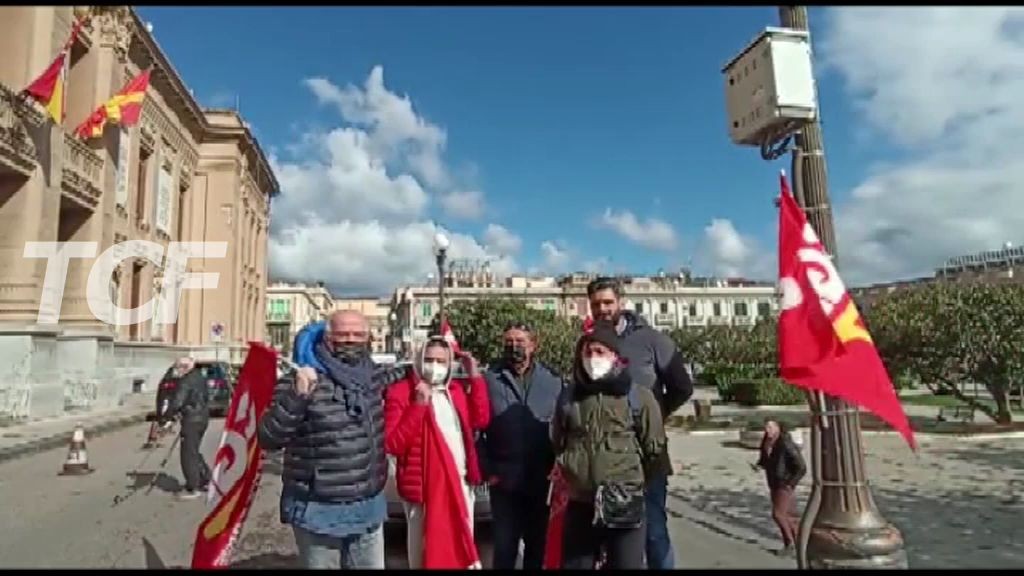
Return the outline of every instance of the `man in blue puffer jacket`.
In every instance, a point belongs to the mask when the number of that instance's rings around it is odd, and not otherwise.
[[[388,385],[404,375],[405,369],[381,369],[370,360],[370,330],[365,316],[352,310],[334,312],[326,322],[307,326],[295,337],[294,358],[300,370],[280,378],[271,404],[258,424],[258,442],[266,450],[285,449],[281,503],[281,522],[292,525],[301,561],[306,568],[384,569],[383,524],[386,518],[386,501],[383,492],[388,473],[384,444],[384,394]]]

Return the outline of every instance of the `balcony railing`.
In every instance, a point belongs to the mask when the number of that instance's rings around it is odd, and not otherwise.
[[[102,158],[74,135],[65,133],[63,152],[62,188],[65,194],[73,200],[87,208],[94,209],[99,203],[102,193],[102,183],[104,163]]]
[[[36,151],[28,131],[29,127],[42,126],[45,120],[37,111],[33,109],[31,103],[21,100],[14,92],[0,83],[0,163],[12,169],[26,177],[30,177],[37,164]]]
[[[733,319],[735,325],[740,326],[753,326],[755,323],[755,319],[750,316],[735,316]]]
[[[660,325],[674,325],[676,322],[676,315],[669,313],[662,314],[658,313],[660,314],[655,314],[655,324]]]
[[[292,314],[289,312],[267,312],[266,317],[266,322],[277,323],[290,322],[292,318]]]
[[[724,326],[730,324],[730,318],[725,316],[710,316],[710,325]]]
[[[698,315],[699,316],[690,316],[685,319],[685,324],[688,326],[704,326],[706,323],[706,317]]]

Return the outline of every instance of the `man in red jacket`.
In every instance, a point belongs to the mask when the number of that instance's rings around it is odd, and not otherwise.
[[[474,498],[471,486],[483,484],[474,442],[475,434],[489,425],[490,407],[486,384],[473,357],[467,353],[457,353],[469,378],[455,379],[451,375],[456,355],[444,337],[437,336],[430,339],[423,347],[414,373],[389,387],[385,403],[385,443],[387,452],[396,458],[396,483],[398,492],[404,501],[407,520],[409,568],[441,568],[464,569],[480,563],[472,535]]]

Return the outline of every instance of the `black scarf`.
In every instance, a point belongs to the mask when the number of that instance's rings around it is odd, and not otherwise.
[[[371,386],[374,372],[374,367],[369,355],[364,355],[356,364],[347,364],[336,357],[324,341],[320,341],[315,346],[314,353],[318,361],[323,365],[334,385],[334,392],[333,396],[335,401],[343,401],[348,415],[355,418],[361,418],[366,412],[366,397]]]

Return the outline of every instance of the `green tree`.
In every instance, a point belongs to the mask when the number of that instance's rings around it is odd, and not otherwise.
[[[571,371],[574,346],[581,331],[580,320],[559,317],[552,311],[531,309],[523,301],[493,297],[474,300],[463,300],[452,303],[447,310],[448,321],[461,346],[470,352],[482,362],[491,363],[501,358],[502,350],[501,336],[506,326],[512,323],[523,323],[529,326],[537,336],[538,346],[538,359],[567,378]]]
[[[891,374],[922,383],[935,393],[942,391],[949,393],[1001,423],[1010,423],[1012,418],[1008,402],[1008,392],[1024,379],[1024,285],[1007,285],[935,283],[893,292],[872,305],[868,319],[874,340]],[[980,383],[990,392],[996,408],[962,392],[961,384]]]

